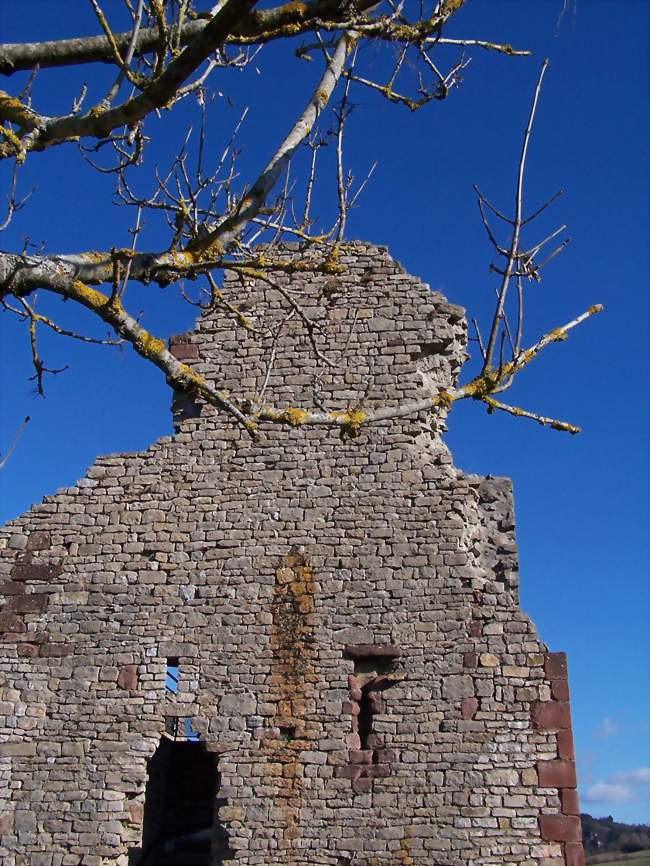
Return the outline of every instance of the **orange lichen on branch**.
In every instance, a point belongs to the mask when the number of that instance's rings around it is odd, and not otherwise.
[[[360,428],[368,418],[368,414],[358,406],[341,412],[334,412],[330,413],[330,417],[338,422],[341,427],[342,433],[347,434],[350,438],[354,438],[359,435]]]
[[[302,426],[309,417],[309,413],[305,410],[298,408],[288,408],[282,413],[285,420],[293,427],[297,427]]]

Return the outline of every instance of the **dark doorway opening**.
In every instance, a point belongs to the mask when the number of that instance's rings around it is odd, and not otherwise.
[[[227,836],[217,819],[219,779],[216,755],[207,751],[202,743],[193,741],[176,741],[163,737],[158,748],[148,764],[148,778],[145,796],[142,846],[130,856],[130,866],[218,866],[230,853]]]

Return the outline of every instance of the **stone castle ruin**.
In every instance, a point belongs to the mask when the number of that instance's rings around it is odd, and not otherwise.
[[[581,866],[583,860],[564,654],[549,652],[519,605],[513,505],[509,481],[465,475],[454,467],[440,436],[444,418],[402,417],[362,428],[356,437],[323,427],[273,426],[259,442],[209,407],[178,399],[175,406],[176,432],[142,452],[100,457],[76,485],[51,496],[0,530],[0,587],[0,858],[6,866],[461,866]],[[401,269],[383,249],[356,243],[341,253],[342,274],[276,273],[273,282],[244,283],[231,271],[223,291],[249,319],[248,331],[222,310],[201,319],[196,330],[170,341],[175,355],[231,393],[283,407],[323,405],[329,410],[397,405],[453,385],[465,358],[466,330],[463,312]],[[291,297],[304,313],[291,315]]]

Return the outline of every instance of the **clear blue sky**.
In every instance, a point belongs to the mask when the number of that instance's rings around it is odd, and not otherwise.
[[[352,121],[348,154],[359,176],[376,157],[380,166],[351,221],[347,235],[386,244],[403,265],[485,322],[494,283],[487,272],[490,251],[477,217],[471,186],[476,181],[503,209],[511,204],[514,164],[533,85],[543,56],[551,59],[531,150],[528,200],[533,207],[561,186],[567,190],[552,216],[569,224],[572,244],[528,295],[527,337],[530,341],[596,302],[605,303],[607,312],[583,325],[568,342],[552,346],[521,378],[511,399],[528,408],[580,424],[585,430],[578,438],[544,430],[524,421],[487,415],[475,405],[460,405],[452,413],[448,438],[457,465],[468,471],[511,476],[515,487],[524,607],[552,649],[568,651],[583,810],[628,821],[650,821],[650,737],[648,541],[648,4],[643,0],[576,0],[558,26],[561,0],[471,0],[446,34],[507,41],[535,52],[532,59],[506,58],[475,51],[460,90],[414,115],[362,93]],[[0,520],[13,518],[43,496],[74,482],[98,454],[140,449],[170,429],[168,393],[159,373],[125,351],[91,348],[44,338],[42,347],[51,366],[69,364],[69,370],[48,383],[47,400],[33,396],[27,339],[1,316],[0,451],[4,451],[25,414],[33,418],[0,478]],[[26,236],[52,253],[124,245],[129,241],[124,211],[111,207],[105,181],[80,165],[74,146],[31,156],[23,173],[23,190],[37,184],[39,192],[0,239],[2,249],[18,249]],[[318,69],[271,50],[260,55],[257,72],[225,76],[214,85],[231,90],[234,106],[216,100],[212,130],[228,132],[244,104],[252,108],[245,137],[242,170],[258,170],[313,85]],[[70,6],[39,0],[0,7],[1,41],[37,40],[97,31],[87,4],[74,4],[82,23],[78,31]],[[176,302],[172,288],[149,287],[130,294],[146,310],[144,321],[163,336],[190,328],[194,311]],[[35,106],[51,113],[66,111],[73,73],[62,71],[40,75],[35,88]],[[87,66],[84,76],[101,91],[107,71]],[[1,165],[0,181],[5,182],[8,166]],[[377,55],[377,74],[385,64]]]

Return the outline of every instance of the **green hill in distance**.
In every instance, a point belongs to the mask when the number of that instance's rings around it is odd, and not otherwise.
[[[587,857],[610,852],[628,854],[634,852],[650,849],[650,826],[642,824],[633,825],[617,822],[610,816],[602,818],[595,818],[588,814],[581,814],[584,846]]]

